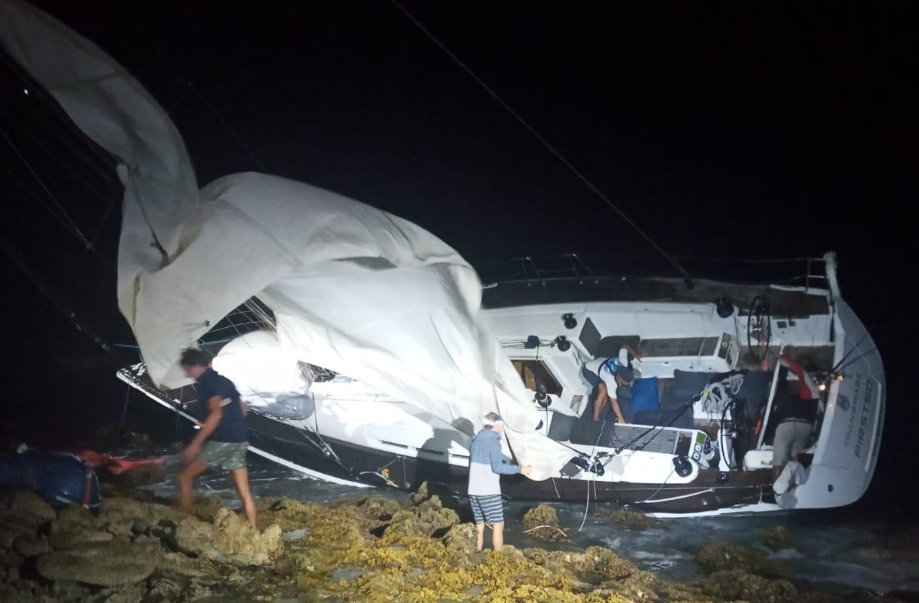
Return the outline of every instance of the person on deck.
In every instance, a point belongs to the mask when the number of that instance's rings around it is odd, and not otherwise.
[[[190,514],[193,509],[193,487],[195,479],[210,466],[217,466],[230,472],[247,519],[251,525],[256,526],[256,508],[249,489],[246,459],[247,441],[246,409],[235,386],[230,380],[214,371],[205,353],[198,349],[190,348],[183,352],[180,362],[187,376],[195,380],[198,400],[206,405],[207,416],[199,431],[184,452],[185,467],[177,477],[179,488],[179,509]]]
[[[593,421],[600,421],[608,401],[612,410],[620,423],[627,423],[619,399],[626,399],[631,400],[631,393],[629,389],[635,380],[635,370],[632,366],[631,357],[639,362],[645,355],[634,351],[629,345],[622,345],[618,357],[608,359],[600,358],[590,361],[583,367],[582,372],[589,382],[594,386],[596,393],[593,405]]]
[[[484,531],[487,523],[492,529],[492,541],[495,552],[503,549],[503,531],[504,527],[503,504],[500,486],[500,475],[522,474],[528,477],[532,470],[531,466],[520,467],[503,463],[501,447],[501,438],[503,431],[502,417],[491,411],[483,419],[484,427],[474,438],[470,447],[470,455],[468,493],[477,530],[477,550],[482,550],[484,542]]]
[[[791,487],[797,465],[791,466],[789,471],[784,471],[786,466],[799,460],[799,455],[806,450],[814,430],[820,396],[819,389],[799,364],[790,358],[780,357],[779,362],[789,368],[798,378],[798,392],[775,399],[769,420],[777,423],[773,443],[773,489],[780,496]]]

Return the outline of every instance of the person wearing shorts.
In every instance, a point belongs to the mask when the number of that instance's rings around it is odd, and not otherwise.
[[[503,530],[504,526],[503,503],[500,487],[500,475],[522,474],[529,476],[533,468],[529,466],[521,467],[504,463],[500,442],[503,431],[502,417],[491,411],[483,419],[484,427],[474,438],[470,447],[470,456],[468,493],[477,530],[477,550],[482,550],[484,542],[484,532],[486,525],[491,526],[494,551],[500,551],[503,547]]]
[[[185,467],[177,477],[179,488],[179,509],[190,514],[193,509],[193,488],[195,479],[210,467],[230,472],[246,516],[251,525],[256,526],[256,508],[249,489],[246,458],[247,440],[246,409],[233,383],[212,369],[208,358],[202,350],[190,348],[182,353],[181,364],[187,376],[195,380],[199,401],[206,404],[207,416],[198,433],[184,452]]]

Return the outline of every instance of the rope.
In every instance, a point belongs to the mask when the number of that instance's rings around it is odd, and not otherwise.
[[[401,12],[447,55],[485,90],[513,117],[527,130],[548,150],[577,176],[584,184],[610,207],[630,226],[667,259],[683,276],[691,289],[693,280],[676,258],[667,252],[648,235],[634,222],[551,144],[542,136],[519,114],[450,50],[431,32],[396,0],[390,0],[393,5]]]
[[[554,530],[560,534],[564,537],[567,537],[567,534],[562,530],[556,527],[548,525],[540,525],[522,532],[527,534],[531,532],[542,528],[546,528]]]
[[[675,471],[676,467],[674,467],[665,479],[654,493],[642,501],[635,504],[640,504],[648,502],[661,491]]]

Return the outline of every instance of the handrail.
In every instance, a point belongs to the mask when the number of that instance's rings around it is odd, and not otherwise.
[[[650,261],[660,261],[654,256],[583,256],[573,253],[539,257],[525,256],[501,262],[480,263],[482,276],[489,276],[483,280],[489,284],[516,282],[522,281],[531,286],[537,283],[544,286],[549,282],[562,279],[575,279],[582,284],[588,279],[594,281],[602,277],[622,277],[629,271],[604,269],[601,264],[605,262],[627,267],[639,266]],[[811,289],[812,281],[825,282],[832,288],[839,286],[834,283],[835,269],[835,256],[831,253],[821,258],[810,257],[766,259],[716,258],[693,256],[679,256],[682,262],[697,262],[709,265],[722,265],[730,267],[749,266],[774,267],[783,265],[803,264],[803,270],[777,275],[773,282],[783,284],[803,283],[806,290]],[[665,274],[645,273],[644,277],[679,277],[668,270]],[[698,276],[711,270],[692,270]],[[511,272],[494,269],[511,266]],[[728,281],[737,280],[733,278],[723,278]],[[520,267],[516,271],[512,268],[516,265]]]

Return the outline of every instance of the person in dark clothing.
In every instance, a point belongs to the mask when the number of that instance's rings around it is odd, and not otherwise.
[[[191,348],[184,351],[180,362],[187,376],[196,380],[196,387],[199,401],[206,405],[207,416],[198,433],[184,452],[185,469],[177,476],[179,487],[179,509],[190,514],[193,509],[193,481],[210,466],[217,466],[231,472],[233,482],[244,508],[246,517],[252,526],[256,526],[256,508],[249,489],[246,460],[247,440],[246,409],[233,383],[212,369],[208,357],[200,350]]]

